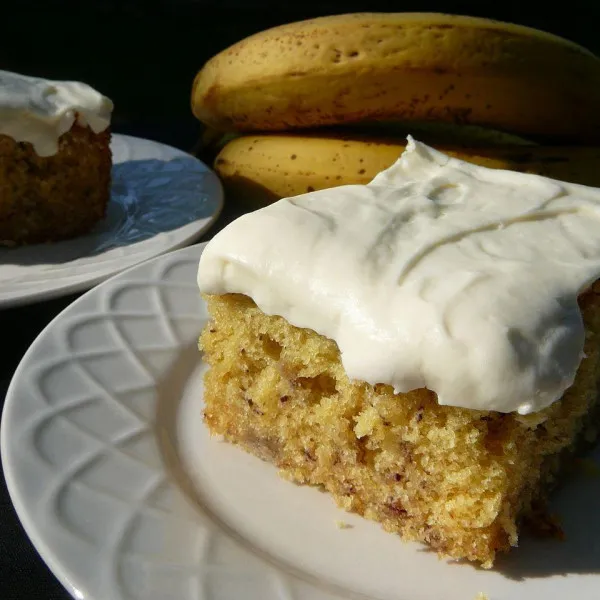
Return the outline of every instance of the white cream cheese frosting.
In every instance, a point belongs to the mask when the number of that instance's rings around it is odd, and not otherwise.
[[[7,135],[19,142],[30,142],[39,156],[48,156],[58,153],[58,140],[61,135],[70,130],[76,120],[81,126],[88,126],[96,133],[103,131],[109,126],[113,105],[111,101],[88,85],[78,82],[60,82],[31,77],[0,70],[0,134]]]
[[[343,186],[288,198],[237,219],[212,239],[201,256],[197,280],[202,292],[210,294],[239,293],[247,295],[267,314],[282,316],[293,325],[313,330],[337,342],[346,372],[351,379],[392,385],[397,393],[425,387],[435,392],[441,405],[526,414],[543,409],[561,397],[572,382],[582,357],[585,331],[577,301],[578,294],[600,276],[600,189],[565,183],[533,175],[485,168],[449,157],[410,138],[408,147],[396,163],[367,185]]]

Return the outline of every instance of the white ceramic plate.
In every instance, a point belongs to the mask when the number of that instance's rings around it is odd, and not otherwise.
[[[205,232],[219,215],[223,202],[222,188],[216,175],[197,159],[177,149],[152,141],[115,134],[112,139],[111,148],[113,153],[112,192],[106,218],[89,234],[75,239],[57,243],[13,248],[0,247],[0,308],[58,296],[86,289],[135,264],[188,244]]]
[[[481,571],[467,564],[449,564],[417,544],[410,544],[380,530],[378,525],[339,511],[327,495],[280,480],[273,467],[209,436],[201,421],[203,365],[195,343],[207,315],[194,281],[201,247],[191,247],[142,264],[98,286],[66,309],[38,338],[21,362],[8,392],[1,428],[2,459],[10,492],[25,529],[52,570],[75,597],[93,600],[335,600],[357,598],[388,600],[473,600],[482,591],[492,600],[563,599],[597,600],[600,596],[600,519],[598,513],[600,478],[578,476],[555,498],[567,535],[566,543],[526,540],[493,571]],[[336,519],[353,527],[339,530]]]

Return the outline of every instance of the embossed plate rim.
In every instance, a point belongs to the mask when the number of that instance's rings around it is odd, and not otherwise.
[[[61,583],[74,598],[84,600],[104,600],[104,596],[88,589],[89,582],[79,580],[77,572],[73,570],[76,548],[73,549],[72,565],[67,564],[58,556],[62,551],[55,548],[62,542],[48,537],[48,533],[43,531],[36,513],[36,501],[27,496],[27,473],[18,472],[15,466],[16,440],[12,440],[15,423],[21,425],[13,435],[17,436],[32,426],[23,426],[23,420],[34,418],[33,414],[14,416],[19,408],[18,402],[23,399],[19,389],[24,378],[36,371],[37,366],[34,358],[39,346],[47,341],[52,345],[57,346],[56,336],[52,340],[52,335],[70,315],[77,316],[81,309],[89,319],[82,307],[93,298],[99,298],[112,287],[119,292],[119,283],[127,281],[130,276],[133,283],[139,280],[134,275],[141,271],[150,269],[162,262],[175,264],[179,257],[186,261],[197,260],[206,243],[200,244],[169,253],[130,267],[105,281],[80,297],[58,314],[37,337],[23,357],[14,374],[7,392],[0,427],[0,456],[7,486],[13,505],[25,531],[47,565]],[[126,596],[120,595],[109,600],[125,600]],[[152,282],[147,275],[138,281]],[[101,563],[103,558],[99,549],[98,557]],[[92,304],[96,307],[102,302],[98,300]],[[166,472],[163,465],[161,476],[165,476]],[[147,423],[150,428],[153,423]]]

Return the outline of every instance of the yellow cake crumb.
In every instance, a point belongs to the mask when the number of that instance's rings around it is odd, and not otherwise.
[[[336,519],[335,524],[338,529],[351,529],[353,526],[350,524],[342,520],[337,520]]]
[[[356,424],[354,431],[356,435],[359,439],[372,434],[381,420],[375,407],[369,406],[356,417],[355,418]]]

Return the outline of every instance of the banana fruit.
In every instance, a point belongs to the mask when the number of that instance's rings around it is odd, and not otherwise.
[[[310,191],[349,184],[366,184],[378,173],[396,161],[406,146],[402,141],[364,137],[322,136],[303,134],[263,134],[236,138],[229,142],[216,157],[214,167],[221,179],[228,195],[248,202],[253,206],[262,206],[284,197],[293,196]],[[454,147],[437,145],[437,148],[455,157],[487,167],[533,173],[565,181],[600,187],[600,147],[562,147],[522,146],[477,148]]]
[[[221,131],[278,131],[370,121],[431,121],[485,126],[551,143],[592,143],[600,141],[600,60],[583,48],[562,38],[526,27],[477,18],[430,13],[367,13],[325,17],[276,27],[244,39],[209,60],[194,80],[191,109],[199,120]]]

